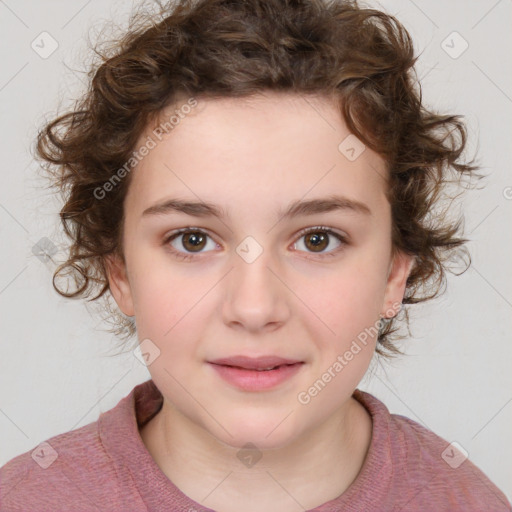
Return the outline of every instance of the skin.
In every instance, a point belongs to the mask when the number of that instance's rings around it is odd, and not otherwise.
[[[139,341],[149,338],[161,353],[147,366],[152,378],[164,397],[163,409],[140,431],[144,444],[164,473],[180,490],[199,503],[219,511],[293,511],[313,508],[342,494],[358,476],[371,440],[372,421],[367,411],[351,396],[370,364],[377,340],[371,335],[351,361],[307,404],[299,403],[298,394],[309,389],[365,329],[372,326],[402,300],[413,260],[401,252],[392,257],[391,232],[391,209],[385,195],[387,169],[383,159],[368,148],[352,162],[337,147],[350,133],[335,106],[325,98],[268,92],[251,98],[203,99],[132,171],[123,227],[124,262],[112,256],[107,261],[111,291],[122,312],[135,317]],[[206,361],[238,354],[255,356],[271,354],[305,361],[298,373],[271,391],[240,391],[221,379]],[[345,210],[281,219],[275,213],[293,201],[327,197],[335,193],[363,202],[372,210],[369,216]],[[183,213],[143,216],[144,209],[170,198],[216,203],[229,214],[223,219],[190,216]],[[332,234],[320,254],[299,230],[322,225],[348,238],[344,246]],[[210,236],[197,252],[179,236],[165,245],[166,236],[184,227],[199,228]],[[255,239],[264,252],[249,264],[235,250],[248,235]],[[254,465],[247,468],[236,455],[250,441],[263,457]],[[180,260],[168,247],[192,256],[192,260]],[[153,132],[149,125],[140,142]]]

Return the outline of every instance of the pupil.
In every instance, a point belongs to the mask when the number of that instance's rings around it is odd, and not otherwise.
[[[321,250],[325,248],[325,241],[327,240],[327,236],[324,234],[320,234],[314,233],[309,236],[308,239],[309,242],[312,242],[314,250],[315,249],[320,249]],[[323,242],[323,247],[322,245]]]
[[[204,241],[204,237],[200,234],[194,233],[192,233],[185,237],[185,244],[183,245],[187,246],[189,244],[194,248],[198,248]]]

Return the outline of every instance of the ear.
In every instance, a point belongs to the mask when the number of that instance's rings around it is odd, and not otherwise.
[[[415,259],[414,255],[409,255],[401,251],[397,251],[394,255],[389,268],[386,289],[381,317],[390,318],[396,315],[400,308],[397,306],[401,305],[405,292],[407,279],[411,271]]]
[[[116,302],[123,313],[128,316],[134,316],[134,310],[132,294],[124,260],[118,255],[109,254],[105,258],[105,267],[106,267],[110,290]]]

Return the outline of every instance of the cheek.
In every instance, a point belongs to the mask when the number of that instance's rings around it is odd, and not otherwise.
[[[138,272],[135,280],[135,284],[132,288],[136,321],[140,339],[149,338],[163,344],[172,339],[178,340],[183,335],[187,338],[187,331],[191,336],[190,321],[197,313],[198,302],[207,290],[204,280],[196,279],[179,274],[175,266],[171,269],[170,265],[154,257],[147,260],[152,262],[149,267],[146,263],[146,268]]]
[[[374,324],[378,318],[381,310],[385,287],[385,277],[381,268],[376,268],[362,261],[351,266],[347,266],[317,287],[308,286],[308,305],[311,304],[311,308],[325,324],[322,330],[325,334],[324,339],[328,339],[330,332],[331,338],[335,338],[342,344],[357,336],[364,328]]]

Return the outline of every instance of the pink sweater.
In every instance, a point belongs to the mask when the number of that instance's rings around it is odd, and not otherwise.
[[[35,449],[15,457],[0,469],[0,511],[53,511],[169,511],[202,512],[211,510],[187,497],[166,477],[149,454],[139,434],[139,428],[159,411],[163,398],[151,379],[138,385],[112,409],[101,414],[97,421],[72,431],[55,436],[42,443]],[[353,396],[371,413],[373,421],[372,441],[362,469],[354,482],[341,496],[314,509],[318,512],[351,511],[366,512],[489,511],[511,511],[512,507],[505,496],[479,469],[441,438],[408,418],[390,413],[384,404],[373,396],[356,389]]]

